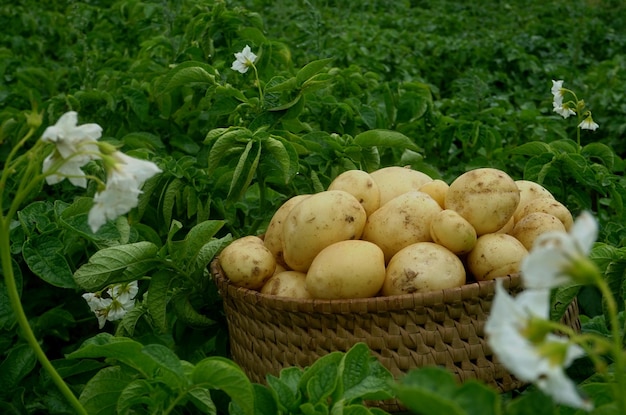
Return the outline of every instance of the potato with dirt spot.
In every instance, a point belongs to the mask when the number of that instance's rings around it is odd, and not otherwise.
[[[473,226],[478,236],[495,232],[504,227],[513,215],[519,203],[520,195],[519,189],[512,178],[502,170],[491,168],[479,168],[465,172],[457,177],[450,185],[446,195],[445,208],[455,210]]]
[[[475,246],[477,238],[476,232],[472,225],[459,214],[455,211],[448,209],[441,211],[435,215],[431,222],[430,229],[431,236],[434,242],[445,247],[455,254],[460,255],[467,253]]]
[[[422,185],[433,180],[430,176],[420,171],[414,170],[409,167],[390,166],[378,169],[369,174],[377,184],[380,192],[380,205],[381,207],[395,197],[410,191],[418,191]]]
[[[556,199],[549,197],[539,197],[527,203],[522,209],[520,213],[520,219],[534,212],[542,212],[550,214],[558,218],[563,224],[568,232],[573,224],[573,216],[567,207]]]
[[[283,222],[293,207],[303,200],[309,197],[311,195],[305,194],[303,195],[297,195],[292,197],[286,201],[276,210],[269,223],[264,236],[264,244],[274,256],[278,264],[285,265],[283,254]]]
[[[520,241],[524,245],[527,250],[530,250],[538,236],[549,231],[555,231],[566,232],[565,227],[561,221],[553,215],[543,212],[534,212],[525,216],[518,222],[516,224],[510,234]]]
[[[332,244],[323,249],[314,259],[307,273],[306,280],[307,291],[315,298],[324,299],[340,299],[367,298],[375,296],[380,290],[385,278],[385,264],[383,252],[376,244],[361,240],[347,240]]]
[[[432,242],[418,242],[404,248],[395,254],[387,265],[385,279],[381,293],[386,296],[423,292],[459,287],[466,283],[466,272],[462,262],[459,257],[444,247]]]
[[[276,261],[274,257],[264,244],[262,239],[256,236],[244,236],[244,237],[236,239],[223,249],[219,256],[219,263],[227,278],[235,285],[255,290],[259,290],[264,284],[274,273],[276,266]]]
[[[260,291],[264,294],[288,298],[304,299],[308,299],[312,298],[306,287],[306,274],[298,271],[283,271],[273,275],[263,286]]]
[[[521,242],[511,235],[502,233],[482,234],[477,240],[475,247],[468,254],[466,259],[468,271],[479,281],[491,280],[497,277],[502,277],[507,275],[519,273],[522,260],[528,255],[528,251]]]
[[[412,191],[401,194],[385,204],[368,217],[363,232],[362,239],[374,243],[380,247],[384,253],[386,262],[401,249],[411,244],[418,242],[432,241],[430,230],[430,225],[435,215],[442,210],[438,203],[427,194],[419,191]]]
[[[376,183],[372,178],[369,173],[361,170],[348,170],[338,175],[328,186],[327,190],[342,190],[351,194],[357,198],[365,210],[368,216],[380,207],[380,192]]]
[[[520,190],[520,201],[516,210],[514,214],[515,220],[518,221],[521,219],[521,212],[527,203],[535,199],[542,197],[554,198],[550,191],[541,185],[535,182],[527,180],[516,180],[515,182]]]
[[[306,272],[314,259],[321,250],[333,243],[344,240],[357,239],[361,237],[367,216],[363,207],[353,195],[341,190],[327,190],[313,195],[303,200],[291,209],[283,223],[283,256],[286,266],[292,270]]]

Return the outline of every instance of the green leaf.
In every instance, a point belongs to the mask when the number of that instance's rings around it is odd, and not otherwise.
[[[547,143],[536,141],[526,143],[518,146],[508,151],[509,154],[513,154],[529,156],[537,156],[552,152],[550,147]]]
[[[580,285],[572,285],[568,286],[562,286],[557,288],[553,294],[552,305],[550,311],[550,319],[554,321],[560,321],[569,306],[574,299],[580,291],[581,287]]]
[[[151,395],[152,391],[152,387],[148,381],[144,379],[136,379],[127,384],[125,388],[120,393],[116,406],[116,414],[131,414],[132,406],[141,405],[149,408],[153,407],[155,403],[153,398]]]
[[[56,237],[48,235],[34,235],[31,238],[27,239],[23,246],[22,252],[25,260],[32,272],[45,281],[52,285],[62,288],[77,288],[72,272],[63,253],[65,248],[63,242]]]
[[[100,250],[90,257],[89,261],[78,269],[74,274],[74,278],[77,284],[84,289],[91,292],[98,290],[110,284],[136,280],[145,275],[159,263],[155,258],[159,248],[151,242],[139,242],[130,244],[121,245]]]
[[[315,405],[322,402],[334,392],[338,384],[339,366],[343,357],[343,353],[333,352],[319,359],[309,368],[305,371],[300,380],[300,389],[304,388],[310,402]]]
[[[470,415],[500,415],[500,395],[493,389],[477,381],[469,380],[462,384],[454,394],[454,400],[460,407],[465,409],[465,414]]]
[[[267,388],[262,385],[254,383],[253,386],[255,397],[255,415],[275,415],[280,412],[278,412],[278,406],[275,399],[273,394]]]
[[[215,321],[198,312],[194,307],[189,298],[190,292],[185,294],[180,294],[173,297],[171,301],[177,316],[181,319],[181,321],[192,326],[199,327],[207,327],[215,325]]]
[[[237,364],[226,358],[215,356],[206,358],[197,363],[195,368],[192,373],[191,377],[194,384],[209,388],[223,391],[239,406],[245,415],[254,415],[254,403],[255,393],[252,384],[243,371]]]
[[[167,333],[169,326],[167,320],[167,306],[170,295],[169,289],[171,283],[175,280],[175,276],[172,275],[172,271],[168,269],[159,269],[151,275],[148,291],[147,300],[147,305],[148,311],[154,323],[161,333]]]
[[[370,350],[365,343],[356,343],[345,355],[340,366],[340,372],[343,391],[342,398],[348,402],[356,398],[377,399],[383,399],[390,398],[392,393],[390,385],[393,380],[391,373],[372,355]]]
[[[92,378],[87,382],[80,395],[79,400],[89,415],[115,415],[117,412],[117,402],[120,397],[122,392],[132,380],[132,376],[127,372],[118,366],[111,366],[101,370]]]
[[[456,389],[455,379],[452,374],[443,368],[435,367],[424,367],[419,369],[415,369],[411,371],[394,386],[396,397],[409,409],[423,415],[438,415],[442,414],[455,415],[467,415],[460,405],[453,401],[453,395]]]
[[[262,151],[261,145],[255,141],[249,141],[240,157],[233,173],[233,178],[227,196],[227,202],[231,203],[240,199],[248,188],[256,172],[260,159]]]
[[[529,414],[538,415],[555,415],[559,413],[550,397],[537,390],[531,390],[533,391],[528,391],[508,403],[505,410],[506,415],[525,415]]]
[[[144,346],[141,352],[149,356],[158,366],[161,370],[159,376],[171,389],[176,390],[181,389],[185,384],[185,375],[182,363],[176,354],[169,348],[160,344],[153,343]],[[169,373],[174,376],[168,376],[164,373]]]
[[[15,390],[19,385],[21,380],[33,370],[36,364],[37,360],[36,356],[32,348],[26,344],[18,344],[10,349],[8,353],[4,356],[0,366],[0,396]]]
[[[165,86],[162,92],[167,92],[181,87],[202,84],[215,85],[215,76],[209,73],[206,68],[196,63],[194,66],[192,62],[187,62],[185,66],[180,65],[173,69]]]
[[[615,165],[618,158],[614,150],[605,144],[597,142],[586,144],[582,149],[580,153],[590,159],[595,159],[612,171]]]
[[[142,352],[143,346],[141,343],[125,337],[117,337],[107,333],[101,333],[84,342],[79,349],[67,355],[67,359],[94,358],[102,358],[115,359],[133,368],[142,373],[144,377],[150,378],[158,366],[154,359]]]
[[[353,143],[363,147],[385,147],[405,149],[410,149],[417,152],[421,152],[423,150],[413,142],[410,138],[403,134],[396,131],[378,129],[373,130],[369,130],[359,134],[354,137]]]
[[[217,410],[211,396],[210,390],[205,388],[199,387],[189,389],[187,393],[191,402],[203,413],[208,414],[217,414]]]
[[[304,82],[320,72],[334,59],[330,58],[327,58],[310,62],[303,67],[297,72],[296,76],[296,80],[299,85],[302,85]]]
[[[278,405],[285,411],[288,413],[295,413],[301,402],[302,397],[300,392],[297,388],[297,383],[295,389],[294,389],[293,385],[282,379],[282,372],[287,369],[282,369],[280,378],[271,375],[267,375],[266,379],[269,387],[271,388],[278,401]]]
[[[214,235],[224,226],[225,221],[221,220],[211,220],[202,222],[192,227],[182,241],[173,242],[170,246],[170,253],[175,264],[179,267],[185,269],[195,270],[198,266],[197,259],[203,247],[214,239]],[[199,265],[206,268],[207,263]]]
[[[252,137],[252,133],[248,129],[240,128],[235,128],[228,131],[219,136],[211,148],[208,158],[208,167],[207,174],[211,175],[221,164],[221,160],[230,152],[236,151],[238,153],[243,152],[246,147],[245,145]],[[208,139],[208,134],[205,142],[206,143]]]

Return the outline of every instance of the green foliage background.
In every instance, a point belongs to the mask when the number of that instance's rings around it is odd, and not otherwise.
[[[263,232],[274,210],[291,195],[321,191],[342,171],[355,168],[371,171],[387,165],[408,165],[449,182],[468,168],[493,167],[507,171],[513,178],[539,181],[574,213],[591,209],[602,224],[596,256],[619,298],[623,298],[626,187],[623,174],[626,151],[626,4],[616,0],[537,1],[341,1],[321,0],[274,1],[138,0],[46,1],[0,2],[0,165],[27,126],[26,110],[43,113],[41,131],[69,109],[79,112],[80,123],[95,122],[104,127],[104,138],[126,152],[156,161],[165,172],[146,184],[140,205],[126,220],[108,225],[96,236],[83,225],[90,200],[67,184],[42,187],[18,216],[11,234],[12,250],[27,314],[45,347],[77,392],[104,364],[96,359],[79,369],[63,357],[97,333],[95,321],[79,294],[118,280],[137,278],[139,274],[126,273],[95,283],[88,271],[89,261],[97,251],[144,247],[137,255],[151,258],[141,273],[151,295],[115,331],[147,345],[160,343],[194,365],[211,356],[227,356],[227,332],[218,296],[203,266],[188,265],[187,249],[202,260],[211,256],[233,237]],[[0,284],[0,369],[11,368],[11,376],[0,377],[3,410],[31,414],[44,408],[54,414],[67,410],[21,339]],[[551,79],[561,79],[586,102],[600,128],[576,139],[577,123],[552,112]],[[258,56],[259,86],[252,71],[242,74],[229,69],[234,57],[247,43]],[[602,307],[595,292],[581,292],[581,308],[601,328]],[[92,174],[103,174],[95,165],[90,167]],[[205,240],[194,239],[205,229]]]

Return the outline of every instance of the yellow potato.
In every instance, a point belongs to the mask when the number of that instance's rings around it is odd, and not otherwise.
[[[386,296],[438,290],[462,286],[466,281],[466,271],[459,257],[442,246],[431,242],[420,242],[408,246],[399,251],[389,262],[387,266],[385,279],[381,293]]]
[[[424,184],[433,180],[430,176],[420,171],[414,170],[409,167],[389,166],[374,171],[369,174],[377,184],[380,192],[380,206],[382,206],[395,197],[404,193],[411,191],[417,191]]]
[[[493,233],[504,227],[513,215],[519,203],[520,192],[514,180],[506,173],[500,170],[491,168],[478,168],[464,173],[457,177],[450,185],[446,195],[445,208],[455,210],[473,226],[479,236],[488,233]]]
[[[495,232],[493,233],[505,233],[510,234],[510,233],[513,229],[515,225],[515,219],[513,215],[506,224],[501,228]]]
[[[542,212],[533,212],[523,217],[515,226],[510,234],[520,241],[524,245],[527,250],[531,249],[536,238],[543,233],[550,231],[557,231],[566,232],[565,226],[563,224],[558,218],[550,214]]]
[[[476,280],[481,281],[488,280],[520,272],[521,261],[527,256],[528,252],[522,243],[514,237],[508,234],[500,233],[493,233],[489,234],[485,234],[479,237],[473,250],[468,253],[467,258],[467,265],[469,272],[473,275]]]
[[[345,299],[374,297],[380,290],[385,278],[385,265],[383,252],[377,245],[363,240],[347,240],[334,243],[323,249],[314,259],[307,273],[306,280],[307,291],[315,298],[326,299]]]
[[[558,218],[563,224],[568,232],[573,224],[573,216],[567,207],[555,199],[550,197],[539,197],[526,203],[520,213],[520,218],[522,218],[533,212],[542,212],[550,214]]]
[[[436,243],[445,247],[457,255],[465,254],[471,250],[475,246],[477,238],[476,232],[472,225],[455,211],[448,209],[441,211],[435,215],[431,222],[430,229],[432,240]]]
[[[283,257],[286,265],[292,270],[305,272],[317,254],[330,244],[344,240],[359,239],[362,234],[366,219],[366,213],[363,207],[355,197],[347,192],[339,190],[328,190],[313,195],[303,200],[292,208],[283,222]]]
[[[219,255],[219,262],[227,278],[235,285],[255,290],[260,289],[264,284],[274,273],[276,266],[276,262],[274,256],[265,246],[262,239],[256,236],[246,236],[235,240],[225,247]]]
[[[404,247],[417,242],[431,241],[430,224],[435,215],[442,210],[438,203],[427,194],[419,191],[413,191],[404,193],[389,201],[368,217],[361,239],[372,242],[379,246],[385,254],[385,260],[389,261],[394,254]]]
[[[290,298],[307,299],[312,298],[306,287],[306,273],[295,271],[284,271],[275,274],[264,284],[260,291],[264,294]]]
[[[348,170],[338,175],[330,184],[327,190],[342,190],[348,192],[357,198],[362,205],[368,215],[377,210],[380,204],[380,192],[376,183],[367,172],[360,170]]]
[[[264,244],[274,256],[278,264],[285,265],[283,254],[283,223],[287,215],[296,204],[310,196],[311,195],[296,195],[286,201],[276,210],[269,223],[264,236]]]
[[[536,199],[540,197],[548,197],[554,199],[553,195],[546,188],[539,184],[535,182],[527,180],[516,180],[515,182],[520,190],[520,201],[516,210],[514,214],[515,220],[518,221],[521,217],[521,212],[524,206],[530,201]]]
[[[435,179],[422,185],[418,190],[428,194],[443,208],[445,208],[445,197],[448,190],[449,186],[445,181],[439,179]]]

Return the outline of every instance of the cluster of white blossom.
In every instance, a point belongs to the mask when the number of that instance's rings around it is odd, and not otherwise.
[[[94,293],[85,293],[82,296],[87,302],[92,312],[94,312],[98,320],[100,329],[104,327],[106,321],[114,321],[122,319],[126,313],[134,308],[135,304],[135,298],[138,292],[138,284],[136,280],[132,282],[114,285],[103,291]]]
[[[551,91],[553,96],[553,111],[565,118],[567,118],[572,115],[576,115],[577,111],[581,111],[584,107],[584,102],[578,100],[573,92],[563,87],[563,80],[552,80],[552,87]],[[594,131],[600,126],[594,122],[590,111],[586,110],[583,115],[585,118],[579,123],[578,128],[583,129],[592,130]],[[572,101],[564,102],[564,96],[569,92],[574,98],[576,102]]]

